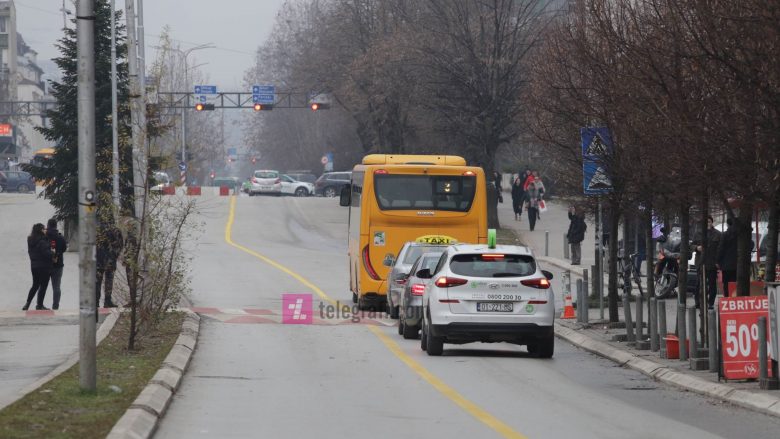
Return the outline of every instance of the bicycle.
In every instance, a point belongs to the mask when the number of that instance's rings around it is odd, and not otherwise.
[[[630,296],[632,289],[632,281],[638,286],[640,296],[644,296],[644,293],[641,280],[642,277],[639,266],[639,258],[637,253],[630,254],[629,257],[630,263],[626,265],[624,257],[622,257],[622,251],[620,251],[617,261],[618,269],[618,276],[620,284],[622,284],[624,293]]]

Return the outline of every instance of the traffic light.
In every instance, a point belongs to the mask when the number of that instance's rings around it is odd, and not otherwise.
[[[269,111],[273,109],[273,105],[271,104],[265,104],[255,103],[253,107],[254,111]]]
[[[195,106],[195,110],[198,111],[212,111],[215,109],[215,105],[210,103],[197,103]]]
[[[329,109],[331,104],[327,103],[321,103],[314,102],[316,103],[311,103],[310,106],[311,110],[314,111],[325,109]]]

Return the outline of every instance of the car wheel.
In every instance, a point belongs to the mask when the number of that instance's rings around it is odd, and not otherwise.
[[[404,339],[416,339],[418,336],[419,331],[419,327],[405,324],[403,326],[402,335]]]
[[[333,187],[327,187],[323,192],[323,194],[325,197],[332,198],[336,197],[337,193],[336,194],[336,189]]]
[[[550,334],[545,335],[530,343],[527,346],[529,353],[538,358],[551,358],[554,353],[554,334],[551,329]]]
[[[20,193],[26,193],[30,191],[29,187],[25,184],[21,184],[17,186],[17,191]]]
[[[307,189],[303,187],[298,187],[295,192],[295,196],[301,197],[305,197],[309,194]]]
[[[427,333],[427,347],[426,351],[429,356],[441,356],[443,352],[443,337],[435,336],[431,334],[430,329],[430,322],[427,323],[428,332]]]
[[[1,184],[0,186],[0,192],[1,194],[4,190],[4,188]]]
[[[403,335],[404,331],[404,326],[405,326],[403,317],[401,317],[400,319],[399,317],[398,328],[398,333],[399,335]]]

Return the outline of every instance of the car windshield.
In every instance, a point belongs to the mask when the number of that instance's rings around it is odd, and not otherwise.
[[[476,177],[472,176],[439,176],[417,175],[375,175],[375,195],[381,210],[399,210],[424,209],[465,212],[470,210],[475,195]]]
[[[271,171],[258,171],[253,174],[257,178],[278,178],[278,173]]]
[[[436,246],[410,246],[404,256],[402,263],[408,265],[412,264],[424,253],[428,252]]]
[[[529,255],[504,255],[464,254],[454,255],[450,263],[450,270],[455,274],[472,277],[483,277],[487,278],[502,277],[517,277],[528,276],[536,272],[536,265],[533,257]]]

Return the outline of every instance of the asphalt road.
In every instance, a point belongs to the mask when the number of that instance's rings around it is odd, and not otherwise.
[[[220,309],[218,315],[204,315],[198,347],[182,384],[158,430],[156,438],[227,437],[413,437],[650,438],[777,438],[778,420],[667,387],[558,340],[553,360],[529,358],[523,349],[509,344],[446,346],[444,357],[429,357],[419,349],[419,341],[402,340],[388,319],[368,319],[356,325],[333,319],[319,319],[319,306],[326,298],[352,306],[347,280],[346,211],[335,199],[312,198],[238,197],[231,231],[230,200],[204,197],[200,203],[204,234],[191,245],[193,290],[190,300],[195,307]],[[283,293],[314,293],[314,312],[318,325],[285,325],[263,318],[270,312],[281,313]]]

